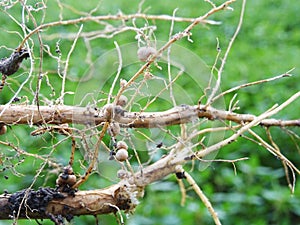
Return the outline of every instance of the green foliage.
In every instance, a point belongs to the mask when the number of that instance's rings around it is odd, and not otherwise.
[[[245,83],[267,78],[284,73],[294,67],[293,76],[272,82],[239,90],[238,95],[240,110],[237,112],[258,115],[277,103],[281,103],[294,93],[299,90],[299,67],[300,45],[299,16],[300,6],[297,0],[282,1],[253,0],[247,2],[245,17],[241,31],[229,55],[223,75],[221,88],[224,90]],[[298,180],[294,195],[290,194],[281,162],[263,148],[241,137],[238,141],[223,148],[216,158],[229,159],[249,157],[249,160],[236,163],[237,175],[231,163],[215,162],[205,169],[200,171],[201,165],[196,164],[191,174],[211,201],[224,224],[252,224],[256,225],[275,224],[300,224],[300,193]],[[212,224],[212,220],[207,210],[193,191],[186,185],[188,189],[185,206],[180,206],[180,192],[174,175],[165,180],[146,187],[146,195],[139,205],[134,215],[130,215],[126,223],[130,225],[141,224],[149,225],[160,224]],[[232,5],[235,10],[221,12],[209,18],[223,22],[220,26],[199,25],[192,30],[192,43],[184,39],[177,43],[193,52],[204,60],[209,68],[213,65],[216,54],[216,38],[218,38],[223,53],[236,28],[239,19],[241,0]],[[52,158],[56,158],[59,164],[65,165],[68,161],[70,141],[60,142],[64,137],[55,133],[54,137],[49,134],[31,138],[29,133],[36,128],[27,126],[11,126],[6,136],[0,136],[1,141],[11,142],[30,153],[48,154],[53,151]],[[1,168],[8,168],[0,174],[1,194],[5,189],[12,192],[28,187],[32,182],[37,171],[43,165],[43,161],[29,157],[24,159],[4,146],[0,146]],[[176,15],[184,17],[196,17],[203,14],[211,7],[205,1],[144,1],[143,10],[149,7],[148,14],[165,14],[172,15],[174,9],[178,8]],[[21,22],[21,8],[19,4],[5,11],[2,6],[0,17],[1,40],[0,57],[6,57],[12,52],[2,46],[14,49],[19,45],[22,39],[15,31],[21,32],[20,28],[8,15],[12,15],[17,21]],[[70,59],[69,76],[66,87],[68,92],[76,90],[78,83],[71,80],[79,80],[89,68],[85,58],[87,50],[83,42],[80,38]],[[45,99],[55,99],[59,96],[61,81],[57,74],[57,61],[45,54],[43,61],[43,72],[48,71],[47,78],[52,87],[43,79],[41,97],[46,105]],[[90,43],[93,50],[92,61],[97,60],[108,51],[115,48],[114,40],[120,45],[135,42],[135,32],[128,32],[117,35],[111,39],[95,39]],[[98,169],[100,177],[95,173],[81,189],[103,188],[118,180],[114,176],[119,167],[104,159]],[[43,41],[54,51],[56,43],[60,39],[60,47],[63,61],[72,45],[72,40],[60,38],[70,32],[78,32],[80,24],[48,28],[42,31],[41,35],[58,34],[57,38]],[[124,1],[111,1],[103,0],[94,15],[116,14],[120,10],[125,14],[136,13],[139,1],[134,0]],[[295,165],[300,165],[299,151],[294,144],[299,144],[279,128],[271,128],[272,134],[277,137],[276,142],[284,154],[293,161]],[[20,84],[26,79],[26,75],[19,73],[8,78],[11,88],[5,88],[0,95],[0,104],[5,104],[11,99]],[[56,1],[47,1],[47,13],[44,19],[41,11],[33,13],[38,24],[59,20],[59,8]],[[65,7],[63,14],[64,19],[79,18],[71,8],[81,11],[91,11],[100,1],[77,1],[72,3],[72,8]],[[51,167],[45,164],[45,170],[35,179],[34,188],[41,186],[53,186],[58,173],[52,173]],[[157,25],[155,35],[158,41],[164,42],[168,40],[170,21],[147,21],[151,25]],[[194,80],[188,81],[181,78],[178,82],[190,97],[189,101],[196,103],[200,95],[191,84]],[[275,117],[285,119],[299,119],[299,108],[300,104],[299,100]],[[32,78],[30,85],[23,88],[19,96],[28,96],[29,102],[33,100],[32,89],[35,90],[36,78]],[[147,109],[152,110],[166,110],[173,105],[161,99]],[[99,216],[100,224],[117,224],[114,216]],[[87,217],[74,218],[74,224],[92,224],[95,218]],[[105,67],[100,73],[104,74],[95,86],[99,83],[108,84],[112,82],[113,76],[107,78]],[[39,47],[37,36],[34,36],[35,65],[39,63]],[[141,64],[125,69],[124,76],[128,78],[134,74]],[[83,27],[84,32],[97,26],[103,30],[103,25],[88,21]],[[175,23],[173,33],[182,31],[189,23]],[[71,105],[76,101],[72,95],[67,95],[65,103]],[[147,152],[139,152],[144,163],[149,159]],[[29,61],[23,63],[22,73],[30,68]],[[76,161],[76,172],[82,174],[84,170]],[[140,18],[135,24],[142,26],[147,22]],[[233,95],[225,97],[226,107]],[[102,91],[107,94],[110,86],[104,86]],[[106,98],[105,94],[94,93],[97,97]],[[139,100],[141,104],[148,102],[146,98]],[[79,158],[86,153],[82,152],[75,156]],[[167,136],[164,144],[171,142]],[[28,221],[22,221],[18,224],[28,224]],[[192,165],[187,165],[185,169],[190,170]],[[299,128],[295,128],[294,132],[299,134]],[[255,131],[263,134],[258,127]],[[42,224],[51,224],[48,220]],[[2,221],[0,224],[11,224]],[[69,5],[68,1],[60,1]],[[89,90],[95,88],[89,85]],[[137,139],[143,139],[136,134]],[[57,148],[51,148],[55,143]],[[139,109],[137,105],[132,109]],[[157,142],[162,141],[157,137]],[[163,155],[163,151],[157,154]]]

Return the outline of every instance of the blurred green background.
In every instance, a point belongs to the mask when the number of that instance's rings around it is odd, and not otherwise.
[[[281,103],[299,90],[300,26],[300,6],[297,0],[253,0],[247,2],[243,25],[230,53],[224,70],[221,88],[225,90],[241,84],[275,76],[294,68],[292,77],[242,89],[237,92],[240,108],[238,112],[258,115],[277,103]],[[257,225],[272,224],[300,224],[300,184],[297,180],[295,193],[291,196],[281,162],[262,147],[247,140],[241,138],[236,142],[223,148],[216,157],[222,159],[234,159],[249,156],[249,160],[236,163],[237,176],[231,163],[217,162],[213,163],[204,170],[198,170],[199,165],[195,165],[192,175],[214,206],[223,224],[253,224]],[[165,180],[149,185],[134,214],[126,218],[126,224],[132,225],[139,224],[149,225],[160,224],[214,224],[207,210],[192,190],[188,188],[185,206],[180,206],[180,193],[175,176],[169,176]],[[232,5],[234,11],[222,11],[209,18],[223,23],[217,26],[199,25],[192,30],[192,43],[185,38],[176,43],[197,55],[208,65],[207,69],[211,68],[217,55],[216,46],[216,37],[224,53],[238,23],[242,1],[238,1]],[[121,1],[91,1],[46,1],[47,8],[36,12],[32,10],[32,14],[36,19],[37,24],[57,21],[62,15],[64,20],[77,18],[87,15],[79,12],[89,12],[99,4],[93,15],[114,15],[121,11],[125,14],[137,13],[139,1],[135,0]],[[31,137],[30,133],[36,127],[22,126],[11,126],[5,136],[0,136],[0,141],[8,141],[31,153],[46,155],[53,151],[52,157],[64,165],[68,163],[70,140],[62,142],[63,136],[46,134],[39,137]],[[4,146],[0,146],[1,169],[8,168],[0,173],[0,193],[7,189],[10,193],[28,187],[32,182],[37,171],[43,164],[38,159],[18,157],[14,151]],[[22,23],[22,8],[19,2],[10,8],[5,8],[6,1],[2,1],[0,16],[1,42],[0,57],[6,57],[20,44],[22,31],[16,22]],[[212,6],[204,1],[189,0],[183,1],[176,0],[154,1],[145,1],[142,7],[149,14],[158,15],[162,14],[171,15],[176,8],[176,15],[180,17],[196,17],[205,13]],[[44,52],[43,65],[43,72],[48,72],[44,77],[40,96],[42,104],[54,104],[59,95],[61,80],[57,74],[57,60]],[[88,72],[87,49],[84,41],[80,38],[70,59],[66,89],[71,92],[77,90],[81,87],[76,81]],[[58,26],[42,30],[43,43],[49,47],[55,57],[55,47],[58,40],[64,61],[73,42],[66,34],[78,32],[80,24],[74,25]],[[95,61],[115,48],[114,40],[121,46],[130,43],[136,43],[136,32],[128,31],[109,38],[96,38],[90,42],[91,53],[90,60]],[[104,160],[99,165],[99,174],[93,174],[89,181],[81,189],[103,188],[117,181],[116,170],[120,167]],[[280,128],[271,128],[274,139],[282,151],[296,166],[300,165],[299,150],[299,140],[293,139]],[[21,73],[31,68],[28,59],[17,74],[8,78],[9,87],[5,87],[0,96],[0,104],[6,104],[12,97],[21,83],[26,80],[28,73]],[[46,165],[44,170],[39,176],[33,186],[35,190],[40,186],[53,186],[57,175]],[[157,41],[164,42],[169,38],[170,21],[149,21],[148,23],[157,27],[155,34]],[[274,117],[285,119],[299,119],[300,100],[298,100]],[[25,85],[19,94],[23,103],[27,98],[32,101],[36,83],[35,75]],[[181,79],[182,85],[195,105],[200,94],[194,90],[194,86]],[[37,75],[39,63],[39,41],[35,34],[30,45],[34,45],[35,65],[33,74]],[[105,24],[88,22],[83,25],[83,32],[103,29]],[[93,224],[95,220],[91,215],[73,219],[72,224]],[[100,224],[117,224],[114,215],[98,216]],[[113,76],[105,78],[106,68],[96,69],[94,73],[105,74],[100,76],[100,81],[106,84],[111,84]],[[164,110],[173,106],[158,101],[151,106],[150,110]],[[175,22],[173,34],[182,31],[189,23]],[[79,104],[73,95],[66,95],[66,104]],[[258,127],[253,129],[266,140],[265,129]],[[34,25],[24,11],[24,18],[28,27],[33,29]],[[42,5],[35,1],[27,1],[27,5],[37,8]],[[124,76],[130,77],[136,70],[128,67]],[[227,107],[234,93],[225,97],[224,101]],[[136,20],[137,27],[145,25],[145,19]],[[142,158],[147,159],[147,152],[138,152]],[[20,221],[19,224],[36,223],[33,221]],[[77,162],[77,172],[84,171]],[[82,154],[78,152],[75,159],[82,159]],[[103,91],[107,93],[110,87],[104,85]],[[11,221],[0,221],[0,224],[11,224]],[[299,135],[299,128],[290,129]],[[52,224],[45,219],[42,224]],[[123,21],[128,25],[132,25],[131,21]],[[118,20],[111,23],[118,26]],[[188,164],[186,170],[192,169]],[[222,1],[214,1],[217,5]],[[55,149],[50,146],[57,144]],[[166,71],[160,71],[163,76]]]

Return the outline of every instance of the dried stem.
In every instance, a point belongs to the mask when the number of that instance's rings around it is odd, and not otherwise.
[[[179,166],[176,168],[178,173],[179,171],[184,174],[183,175],[184,177],[194,190],[196,194],[197,194],[204,204],[210,213],[216,225],[221,225],[221,223],[216,212],[213,207],[209,200],[197,184],[191,175],[185,171],[183,169],[181,166]]]
[[[194,22],[195,18],[172,17],[174,16],[164,15],[150,15],[141,13],[138,13],[134,14],[127,15],[123,14],[114,15],[96,16],[87,16],[75,19],[68,20],[62,21],[58,21],[42,24],[38,26],[27,35],[23,40],[18,49],[20,50],[24,45],[27,40],[33,35],[41,30],[51,27],[67,25],[75,24],[92,21],[98,21],[117,20],[124,21],[134,19],[139,19],[137,18],[148,20],[163,20],[181,22]],[[199,23],[215,25],[219,25],[221,23],[216,21],[203,19],[197,22]],[[228,5],[235,1],[232,1],[228,1],[231,3],[223,3],[227,5]],[[223,8],[225,8],[224,5]]]
[[[277,113],[290,104],[294,101],[300,96],[300,92],[298,92],[292,96],[286,101],[284,103],[277,107],[276,106],[274,107],[270,110],[262,114],[254,119],[250,122],[246,124],[242,127],[234,134],[230,137],[226,139],[203,150],[196,153],[196,156],[200,158],[218,150],[222,147],[234,141],[241,135],[245,132],[250,130],[253,127],[261,123],[265,119]]]
[[[206,19],[213,14],[217,12],[225,9],[231,4],[236,1],[234,0],[229,0],[217,7],[213,8],[208,12],[202,16],[199,17],[193,20],[193,23],[192,23],[182,32],[176,34],[164,45],[158,50],[156,54],[152,55],[148,61],[135,73],[127,83],[127,84],[121,87],[116,97],[115,102],[117,102],[119,98],[128,87],[146,70],[157,58],[158,57],[174,43],[184,37],[188,37],[191,35],[190,31],[197,25]]]
[[[212,102],[213,97],[215,96],[220,87],[222,75],[229,53],[236,38],[241,28],[243,20],[245,8],[246,2],[246,0],[243,0],[242,8],[241,10],[240,19],[238,25],[234,34],[230,41],[226,50],[219,69],[218,70],[218,75],[216,84],[212,91],[212,92],[208,98],[206,105],[210,105]]]
[[[222,97],[230,93],[246,87],[247,87],[264,83],[272,81],[286,77],[289,77],[293,75],[289,74],[295,69],[293,67],[292,69],[283,74],[281,74],[277,76],[266,79],[264,79],[257,81],[252,82],[240,85],[225,91],[218,95],[214,97],[211,101],[213,102]]]
[[[109,125],[109,122],[106,122],[103,127],[96,143],[94,149],[94,153],[92,159],[92,160],[89,165],[89,166],[86,171],[84,175],[74,184],[72,188],[77,188],[83,183],[87,180],[93,171],[96,164],[98,158],[99,148],[104,136],[105,136],[107,129]]]
[[[169,110],[160,112],[126,112],[118,118],[117,122],[123,127],[138,128],[150,128],[167,126],[187,123],[191,122],[198,118],[205,118],[212,120],[230,121],[241,124],[248,123],[253,121],[262,126],[277,126],[282,127],[293,126],[300,127],[300,119],[292,120],[269,119],[257,117],[255,115],[247,114],[240,114],[229,111],[219,110],[212,107],[207,107],[205,110],[205,105],[199,105],[191,106],[185,105],[183,106],[178,106]],[[65,123],[76,124],[91,124],[99,125],[107,120],[99,114],[99,110],[92,109],[88,107],[64,106],[59,105],[54,107],[48,106],[40,106],[40,112],[47,124],[61,124]],[[39,125],[42,121],[42,120],[35,106],[18,105],[5,106],[7,105],[0,105],[0,113],[1,111],[0,123],[12,125],[24,124],[33,125]]]
[[[110,100],[112,96],[113,91],[115,87],[116,83],[119,78],[122,68],[123,64],[121,51],[117,42],[115,41],[114,43],[118,54],[118,58],[119,62],[117,73],[112,84],[108,95],[107,102],[109,105],[110,101]]]
[[[83,25],[81,25],[77,34],[73,43],[69,52],[68,53],[66,61],[64,70],[62,76],[62,81],[61,94],[59,99],[59,103],[62,104],[64,104],[64,97],[66,93],[65,92],[66,79],[68,72],[69,62],[71,55],[74,50],[78,39],[83,27]]]

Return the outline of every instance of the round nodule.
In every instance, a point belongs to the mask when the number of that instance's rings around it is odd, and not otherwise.
[[[2,135],[6,133],[7,131],[7,126],[5,125],[1,125],[0,128],[0,135]]]
[[[128,144],[127,146],[126,142],[122,141],[118,141],[116,146],[118,150],[119,149],[123,149],[122,148],[127,150],[128,148]]]
[[[128,151],[125,149],[119,149],[116,154],[115,156],[118,161],[122,162],[128,159]]]
[[[122,107],[123,107],[127,104],[128,100],[128,98],[126,96],[122,95],[121,95],[118,100],[116,104]]]
[[[124,179],[128,177],[128,172],[127,171],[120,169],[122,170],[117,171],[117,177],[121,179]]]

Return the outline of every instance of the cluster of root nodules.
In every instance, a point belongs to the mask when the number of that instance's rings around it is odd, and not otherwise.
[[[76,189],[72,188],[73,186],[76,182],[76,177],[74,174],[72,167],[69,165],[65,167],[64,168],[63,172],[59,175],[56,181],[56,189],[57,191],[66,193],[69,195],[74,196],[76,191],[77,191]]]
[[[63,224],[64,218],[60,215],[51,215],[47,214],[46,209],[49,202],[55,199],[61,199],[65,198],[63,194],[54,189],[50,188],[40,188],[39,190],[35,191],[31,189],[27,189],[17,192],[13,194],[9,197],[8,202],[10,203],[9,207],[11,211],[11,216],[15,219],[18,215],[21,219],[27,216],[29,211],[30,212],[35,215],[36,218],[48,218],[52,220],[56,224]]]
[[[6,77],[15,73],[18,71],[23,60],[23,59],[27,59],[29,56],[29,54],[27,50],[26,49],[22,49],[18,51],[17,50],[13,52],[9,58],[4,58],[0,60],[0,71],[2,74],[2,80],[0,84],[0,92],[3,88],[5,83]]]

